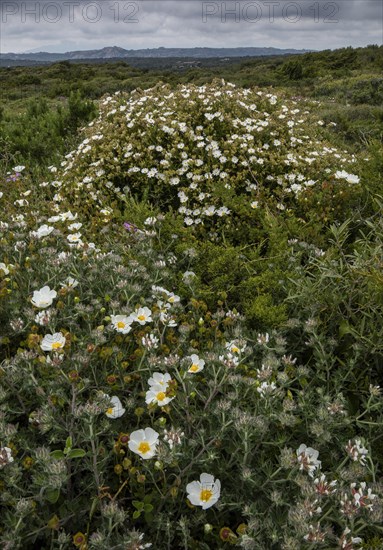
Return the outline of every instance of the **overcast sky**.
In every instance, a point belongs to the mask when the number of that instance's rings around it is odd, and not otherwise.
[[[235,1],[171,0],[69,0],[57,1],[53,0],[27,1],[0,0],[1,12],[0,53],[12,52],[41,51],[62,52],[76,50],[96,49],[114,45],[129,49],[164,47],[239,47],[244,46],[290,48],[325,49],[383,43],[383,10],[381,0],[239,0]]]

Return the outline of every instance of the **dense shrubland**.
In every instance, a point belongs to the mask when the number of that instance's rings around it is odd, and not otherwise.
[[[284,92],[264,89],[245,90],[218,82],[201,88],[192,85],[105,96],[100,103],[100,114],[82,132],[79,142],[41,178],[26,164],[6,168],[0,184],[0,200],[4,212],[0,224],[0,541],[4,549],[124,549],[151,548],[219,549],[231,546],[248,549],[377,549],[382,547],[383,489],[382,312],[382,153],[378,144],[354,153],[339,143],[330,120],[319,118],[315,102],[290,99]]]
[[[7,136],[7,151],[12,155],[18,152],[30,161],[27,168],[52,164],[53,158],[46,164],[36,145],[37,136],[41,136],[40,142],[45,144],[48,140],[55,144],[54,150],[63,153],[71,148],[71,142],[67,142],[72,133],[66,124],[52,124],[50,119],[58,119],[57,109],[67,111],[69,97],[78,95],[83,101],[96,100],[105,94],[121,91],[129,92],[137,88],[146,89],[161,81],[172,86],[182,83],[205,84],[218,77],[223,77],[241,87],[265,86],[282,87],[291,95],[309,97],[322,101],[317,109],[321,118],[327,114],[330,120],[337,123],[337,127],[333,129],[341,143],[364,148],[368,139],[382,140],[382,85],[383,47],[369,46],[365,48],[345,48],[340,50],[309,53],[298,56],[266,57],[231,63],[225,68],[219,62],[217,67],[204,67],[180,72],[174,68],[158,68],[159,59],[152,68],[133,67],[124,61],[100,64],[79,64],[66,61],[39,67],[0,67],[3,108],[0,112],[0,136]],[[28,148],[20,137],[20,131],[26,120],[23,116],[31,103],[39,104],[42,97],[47,103],[45,114],[33,123],[33,133],[28,134],[32,145]],[[80,110],[86,115],[78,125],[86,124],[89,111]],[[15,163],[20,163],[20,155]],[[2,151],[5,142],[2,138]],[[51,128],[47,135],[47,127]]]

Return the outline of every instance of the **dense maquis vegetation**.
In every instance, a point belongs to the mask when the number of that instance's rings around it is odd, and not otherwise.
[[[81,66],[62,62],[48,67],[2,70],[4,97],[1,122],[0,321],[0,538],[3,549],[135,549],[139,548],[207,550],[233,547],[258,550],[379,549],[383,547],[383,330],[382,227],[383,179],[381,80],[382,48],[372,46],[284,58],[249,60],[235,67],[163,73],[130,68],[124,64]],[[25,77],[25,99],[11,95]]]
[[[50,163],[70,148],[70,135],[82,123],[86,123],[94,111],[86,104],[91,100],[96,100],[105,94],[117,91],[131,91],[136,88],[147,89],[160,81],[174,86],[180,83],[204,84],[221,77],[242,87],[261,86],[283,87],[292,95],[302,95],[321,101],[318,107],[319,115],[326,120],[335,122],[334,132],[349,145],[365,145],[370,139],[381,139],[383,80],[383,47],[371,46],[366,48],[327,51],[302,55],[252,59],[222,67],[219,60],[216,67],[205,67],[180,72],[175,62],[173,69],[145,68],[133,67],[124,61],[99,64],[81,64],[64,61],[47,66],[0,68],[0,84],[2,92],[2,105],[0,109],[0,135],[2,151],[17,158],[27,158],[41,168],[42,163]],[[55,147],[47,147],[46,142],[54,143]]]

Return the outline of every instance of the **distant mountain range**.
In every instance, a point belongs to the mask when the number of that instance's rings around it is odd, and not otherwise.
[[[163,48],[165,47],[133,50],[129,50],[116,46],[111,47],[107,47],[97,50],[73,51],[62,53],[36,52],[28,53],[0,53],[0,60],[3,62],[7,60],[14,61],[31,61],[47,63],[67,60],[94,59],[118,59],[141,58],[191,58],[195,59],[254,57],[276,55],[299,54],[305,53],[313,50],[282,49],[267,47],[211,48],[204,47],[188,48]]]

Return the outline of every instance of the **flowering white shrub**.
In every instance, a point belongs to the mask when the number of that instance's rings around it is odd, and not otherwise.
[[[351,170],[354,158],[313,138],[304,109],[276,95],[217,85],[160,89],[105,98],[99,120],[89,127],[84,142],[68,156],[63,171],[52,171],[59,179],[27,195],[29,204],[16,204],[32,186],[27,176],[18,175],[10,190],[0,182],[11,203],[0,225],[0,362],[0,542],[5,549],[60,548],[184,548],[221,549],[226,542],[244,548],[310,549],[314,545],[350,549],[382,542],[381,417],[383,408],[378,380],[382,353],[379,343],[380,293],[378,272],[383,232],[377,224],[374,237],[365,238],[359,252],[345,253],[340,228],[332,226],[333,238],[322,250],[310,241],[311,231],[292,239],[289,227],[294,213],[317,215],[308,200],[326,182],[344,192],[358,185]],[[225,231],[261,212],[272,227],[276,210],[284,221],[268,234],[283,247],[282,262],[292,273],[297,290],[289,296],[288,315],[276,328],[265,323],[252,329],[241,307],[227,303],[226,289],[207,299],[200,262],[218,278],[226,276],[231,261],[244,297],[265,287],[271,293],[281,272],[272,265],[255,280],[253,271],[242,286],[242,273],[265,260],[256,253],[237,269],[236,259],[249,247],[263,244],[237,235],[238,249],[223,240],[214,258],[205,253],[203,227],[208,233]],[[159,200],[156,216],[143,202],[139,225],[120,218],[125,186]],[[181,216],[178,235],[161,232],[176,209]],[[326,305],[331,298],[336,306],[333,313]],[[170,244],[186,239],[178,250]],[[338,181],[337,170],[348,170]],[[243,229],[245,236],[254,226],[250,224]]]
[[[347,194],[355,192],[361,178],[347,170],[356,170],[356,157],[327,143],[314,126],[313,105],[306,101],[297,102],[280,95],[261,90],[237,88],[229,83],[216,81],[212,84],[200,86],[190,85],[180,86],[175,90],[160,84],[147,91],[136,90],[129,94],[117,92],[101,101],[99,118],[88,126],[79,147],[66,156],[58,177],[52,184],[78,201],[102,213],[113,203],[121,209],[127,195],[146,197],[165,214],[170,209],[178,212],[185,225],[200,232],[208,231],[210,236],[221,226],[230,235],[244,221],[256,226],[260,223],[259,214],[265,207],[307,215],[306,202],[319,201],[332,216],[322,192],[329,188],[333,197],[341,193],[344,205]],[[148,227],[155,226],[157,219],[150,215],[143,223]],[[109,209],[108,216],[116,215],[118,210]]]

